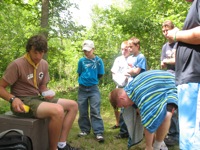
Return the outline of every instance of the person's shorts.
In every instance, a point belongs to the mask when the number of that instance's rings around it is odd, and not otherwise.
[[[178,94],[179,102],[178,100],[179,110],[178,108],[179,114],[179,123],[180,131],[179,142],[179,146],[181,150],[199,150],[200,148],[200,83],[188,83],[186,84],[178,85]]]
[[[54,98],[55,99],[47,100],[43,98],[45,97],[37,96],[28,96],[24,97],[17,97],[21,99],[24,104],[29,106],[30,108],[29,112],[27,113],[18,113],[13,111],[11,107],[11,109],[14,114],[18,116],[24,117],[35,118],[36,116],[36,112],[39,105],[43,102],[57,103],[58,101],[58,99]]]

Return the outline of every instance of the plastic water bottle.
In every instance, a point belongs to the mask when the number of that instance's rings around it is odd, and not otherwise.
[[[50,90],[42,92],[42,96],[46,97],[47,96],[54,96],[55,94],[56,93],[52,90]]]

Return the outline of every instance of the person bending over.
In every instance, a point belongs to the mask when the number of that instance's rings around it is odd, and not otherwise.
[[[110,94],[109,98],[111,103],[114,108],[119,108],[124,107],[125,109],[129,106],[133,106],[137,107],[137,110],[141,117],[141,121],[145,129],[146,150],[160,150],[161,146],[170,126],[170,122],[172,115],[177,107],[178,100],[177,95],[177,89],[175,83],[174,75],[166,71],[158,70],[150,70],[140,74],[133,80],[123,89],[118,88],[113,90]],[[153,140],[155,135],[155,141]]]

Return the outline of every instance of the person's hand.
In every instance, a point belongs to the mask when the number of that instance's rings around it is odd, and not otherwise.
[[[131,76],[128,72],[123,75],[126,76],[127,80],[130,76],[131,78]]]
[[[179,30],[176,26],[174,29],[170,30],[168,30],[168,33],[167,31],[165,37],[171,41],[176,42],[176,34]]]
[[[20,113],[24,113],[25,111],[23,106],[24,104],[20,99],[16,97],[13,101],[12,104],[12,109],[16,112]]]
[[[55,94],[56,93],[52,90],[46,90],[48,91],[44,91],[43,90],[42,95],[45,99],[50,100],[54,98]]]
[[[127,68],[127,75],[132,76],[133,74],[133,68],[129,68],[128,70]]]
[[[166,64],[162,61],[161,62],[161,67],[162,69],[166,68]]]
[[[165,64],[168,64],[169,63],[169,59],[163,59],[163,61],[161,61]]]

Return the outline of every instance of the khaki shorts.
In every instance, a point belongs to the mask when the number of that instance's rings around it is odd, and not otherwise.
[[[50,100],[44,99],[43,97],[39,96],[28,96],[24,97],[17,97],[21,99],[24,104],[29,106],[30,108],[29,113],[18,113],[13,111],[11,107],[11,109],[14,114],[18,116],[24,117],[35,118],[36,116],[37,109],[39,105],[43,102],[57,103],[58,101],[59,100],[55,98]]]

